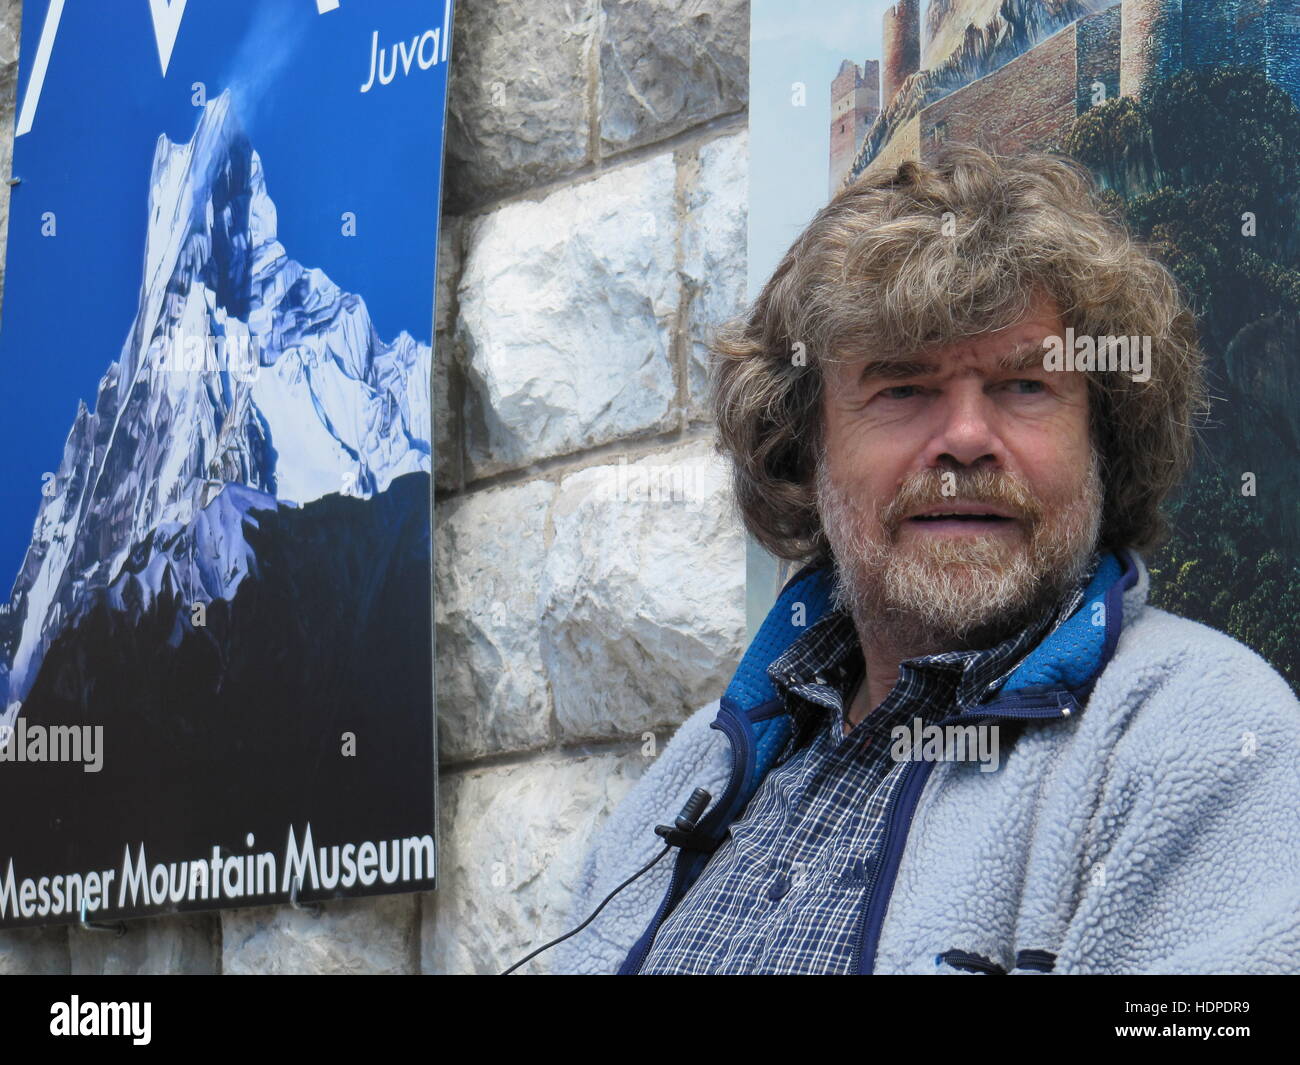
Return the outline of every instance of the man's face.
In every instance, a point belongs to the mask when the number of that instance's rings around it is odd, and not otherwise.
[[[1080,576],[1096,545],[1102,506],[1100,471],[1090,439],[1087,384],[1081,372],[1053,372],[1043,369],[1043,338],[1063,335],[1065,327],[1051,302],[1042,297],[1014,326],[933,349],[905,365],[887,362],[828,363],[824,368],[824,446],[817,472],[820,513],[841,574],[841,605],[849,607],[858,626],[871,625],[893,640],[938,650],[990,642],[1020,627],[1052,603]]]

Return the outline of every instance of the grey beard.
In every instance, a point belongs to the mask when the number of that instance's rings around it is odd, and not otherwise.
[[[901,555],[877,514],[866,516],[829,481],[824,461],[817,463],[817,488],[822,522],[835,559],[836,575],[831,605],[849,612],[861,639],[872,638],[912,655],[990,646],[1047,611],[1084,576],[1099,539],[1103,500],[1099,457],[1094,450],[1081,495],[1057,513],[1045,513],[1030,531],[1029,542],[1010,547],[990,539],[937,541]]]

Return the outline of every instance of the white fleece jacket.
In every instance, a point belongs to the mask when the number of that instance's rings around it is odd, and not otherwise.
[[[991,774],[969,761],[936,764],[920,796],[880,933],[875,973],[960,973],[938,956],[953,950],[983,956],[1013,974],[1021,950],[1055,954],[1054,973],[1300,973],[1300,704],[1280,676],[1254,652],[1222,633],[1147,605],[1148,572],[1138,559],[1138,581],[1124,595],[1124,622],[1115,650],[1081,713],[1025,726]],[[652,827],[671,820],[696,786],[720,796],[730,773],[731,749],[726,735],[709,727],[719,708],[715,701],[691,715],[600,830],[581,870],[570,916],[576,926],[611,889],[663,849]],[[666,894],[674,853],[614,899],[590,927],[557,947],[556,972],[615,973]]]

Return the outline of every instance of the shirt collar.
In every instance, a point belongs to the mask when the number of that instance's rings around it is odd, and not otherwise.
[[[865,668],[857,632],[847,611],[833,608],[817,621],[766,668],[769,676],[791,711],[795,726],[792,744],[796,746],[827,710],[837,721]],[[894,708],[900,689],[916,689],[919,673],[927,676],[926,690],[952,692],[947,707],[961,712],[998,690],[1027,654],[1076,612],[1083,601],[1085,590],[1100,561],[1100,555],[1095,552],[1084,574],[1058,601],[1025,627],[992,647],[980,650],[942,652],[910,658],[900,663],[900,675],[885,705]]]

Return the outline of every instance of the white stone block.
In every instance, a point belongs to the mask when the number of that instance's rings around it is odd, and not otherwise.
[[[598,737],[634,739],[645,729],[679,724],[694,709],[722,695],[743,651],[745,554],[743,531],[731,504],[727,467],[708,442],[701,441],[626,461],[586,469],[563,479],[552,514],[554,531],[541,585],[542,645],[561,736],[566,741]]]
[[[512,203],[470,224],[459,290],[458,334],[466,363],[469,472],[477,477],[665,427],[672,421],[675,386],[669,357],[670,335],[677,314],[679,283],[675,266],[674,164],[670,152],[612,172],[553,192],[540,201]]]

